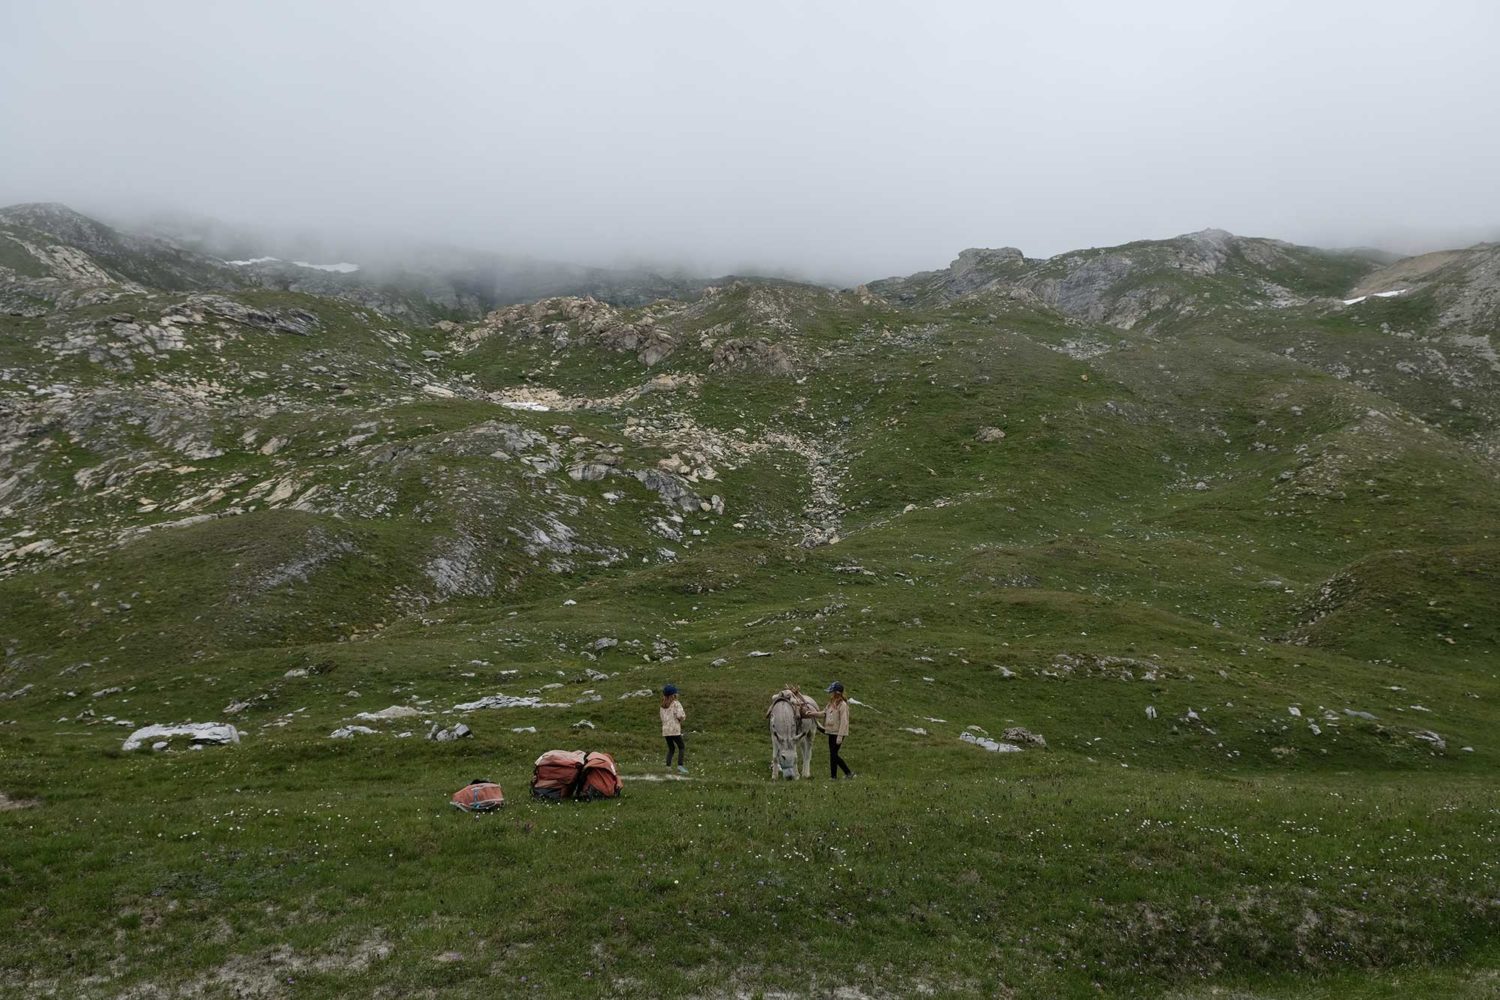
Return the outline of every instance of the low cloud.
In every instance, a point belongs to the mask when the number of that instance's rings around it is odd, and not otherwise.
[[[590,264],[644,263],[708,273],[774,271],[845,283],[943,265],[962,247],[1016,245],[1032,256],[1212,227],[1326,245],[1379,245],[1409,251],[1500,236],[1500,133],[1489,127],[1500,82],[1500,14],[1492,3],[1451,2],[1433,11],[1385,3],[1055,5],[1043,10],[984,3],[529,4],[265,3],[229,7],[191,2],[6,4],[0,16],[0,201],[58,200],[84,210],[137,218],[171,209],[324,244],[432,241]]]

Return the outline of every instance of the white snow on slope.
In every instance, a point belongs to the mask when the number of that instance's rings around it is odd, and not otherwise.
[[[1402,288],[1381,292],[1372,293],[1370,296],[1361,296],[1346,300],[1342,300],[1344,305],[1352,305],[1363,301],[1367,298],[1372,297],[1388,298],[1401,295],[1411,290],[1407,288]]]
[[[318,264],[301,261],[290,261],[293,265],[310,269],[338,273],[352,273],[361,270],[360,265],[352,263],[344,262],[329,264]],[[249,266],[262,263],[281,262],[282,259],[268,256],[239,260],[229,260],[225,263],[236,266]]]

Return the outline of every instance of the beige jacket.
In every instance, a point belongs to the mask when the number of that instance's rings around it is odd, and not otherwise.
[[[823,723],[824,730],[829,734],[842,738],[848,736],[849,726],[849,709],[847,701],[835,701],[829,703],[826,708]]]
[[[660,709],[662,736],[677,736],[682,734],[681,723],[685,718],[685,711],[680,700],[674,699],[670,706]]]

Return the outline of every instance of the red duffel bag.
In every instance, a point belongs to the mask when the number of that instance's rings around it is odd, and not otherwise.
[[[619,797],[622,786],[613,757],[603,752],[591,752],[586,754],[583,766],[583,794],[575,797],[596,798],[610,798]]]
[[[620,794],[621,784],[612,756],[601,752],[552,750],[545,753],[536,760],[531,788],[533,797],[547,800],[613,798]]]
[[[466,812],[473,813],[492,811],[504,806],[504,794],[500,785],[484,779],[476,779],[450,796],[450,804]]]

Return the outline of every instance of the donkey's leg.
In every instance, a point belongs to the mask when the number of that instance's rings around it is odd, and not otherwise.
[[[802,735],[799,739],[799,748],[802,759],[802,777],[811,779],[812,739],[810,735]]]

